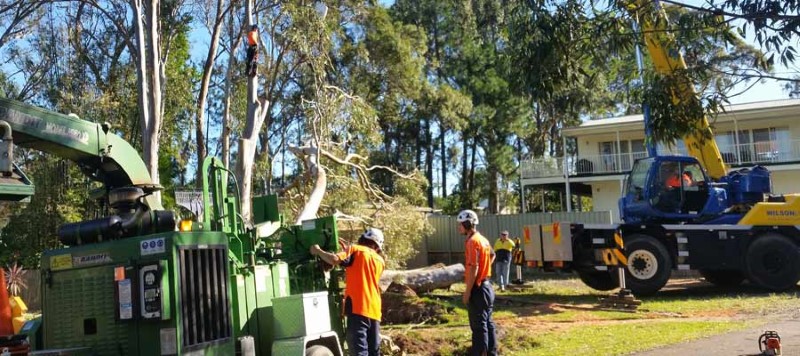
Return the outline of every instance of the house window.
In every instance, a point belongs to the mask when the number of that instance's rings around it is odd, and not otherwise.
[[[686,147],[683,140],[678,140],[670,144],[666,144],[658,141],[657,148],[657,152],[661,155],[686,155],[687,153]]]
[[[765,162],[784,161],[791,158],[791,136],[787,127],[780,127],[778,128],[769,128],[740,130],[737,136],[738,142],[733,141],[734,133],[729,131],[717,135],[717,142],[724,160],[727,163],[740,164],[761,163]]]
[[[627,171],[631,170],[633,163],[636,159],[648,157],[644,143],[644,140],[640,139],[634,140],[620,140],[618,146],[616,141],[599,142],[599,151],[601,155],[600,163],[604,171]]]
[[[608,141],[604,142],[599,142],[599,151],[601,154],[601,158],[602,170],[607,172],[616,170],[616,165],[618,153],[616,141]],[[622,145],[621,141],[619,145]]]

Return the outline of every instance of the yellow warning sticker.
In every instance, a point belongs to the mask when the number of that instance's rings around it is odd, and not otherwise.
[[[66,254],[62,255],[50,256],[50,268],[53,270],[59,270],[68,269],[73,267],[72,258],[71,254]]]
[[[613,253],[612,249],[604,249],[603,248],[602,253],[603,260],[606,266],[607,265],[612,266],[617,265],[618,261],[616,258],[615,254]]]

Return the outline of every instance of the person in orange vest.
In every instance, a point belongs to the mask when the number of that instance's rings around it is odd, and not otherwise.
[[[384,238],[382,231],[376,228],[370,228],[361,235],[356,244],[336,254],[322,250],[318,245],[313,245],[310,250],[311,254],[319,257],[325,262],[333,266],[340,265],[345,268],[345,314],[347,318],[346,339],[352,356],[376,356],[380,354],[380,325],[382,304],[381,299],[381,291],[378,283],[385,267],[385,259],[382,253]]]
[[[247,39],[248,45],[246,63],[246,71],[248,76],[253,77],[255,76],[257,71],[258,51],[259,36],[258,31],[258,25],[253,25],[247,35]]]
[[[664,181],[665,188],[669,189],[680,188],[682,183],[686,186],[691,186],[693,180],[689,173],[685,170],[682,175],[677,162],[664,162],[661,168],[662,170],[662,177],[667,177]]]
[[[493,306],[495,299],[495,293],[490,281],[491,273],[491,267],[494,262],[495,254],[488,240],[476,229],[479,222],[478,216],[473,210],[463,210],[457,215],[458,232],[466,237],[465,246],[465,290],[462,296],[462,301],[467,305],[469,321],[472,334],[472,346],[469,355],[497,355],[495,326],[492,316]]]
[[[667,179],[665,184],[669,188],[681,188],[681,179],[678,178],[678,174],[674,173]],[[682,175],[682,179],[684,187],[692,186],[693,182],[692,179],[688,172],[684,172]]]

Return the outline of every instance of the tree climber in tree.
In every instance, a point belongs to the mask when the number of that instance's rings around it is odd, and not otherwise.
[[[257,71],[258,51],[258,44],[259,40],[258,29],[257,25],[253,25],[247,35],[248,47],[247,51],[246,70],[248,76],[253,77],[255,76]]]

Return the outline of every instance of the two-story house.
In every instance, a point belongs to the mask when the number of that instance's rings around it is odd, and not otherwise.
[[[576,141],[577,154],[565,156],[532,158],[521,163],[521,184],[526,190],[539,189],[559,190],[563,193],[569,191],[572,195],[591,196],[594,211],[611,211],[615,221],[619,221],[619,211],[617,203],[623,189],[624,179],[636,159],[648,156],[644,144],[644,131],[642,114],[612,118],[586,121],[577,127],[566,128],[561,132],[567,139]],[[762,165],[771,170],[773,192],[777,194],[800,192],[800,102],[800,98],[731,105],[712,122],[716,140],[725,162],[732,168]],[[658,145],[659,154],[685,154],[685,147],[681,141],[671,146]]]

